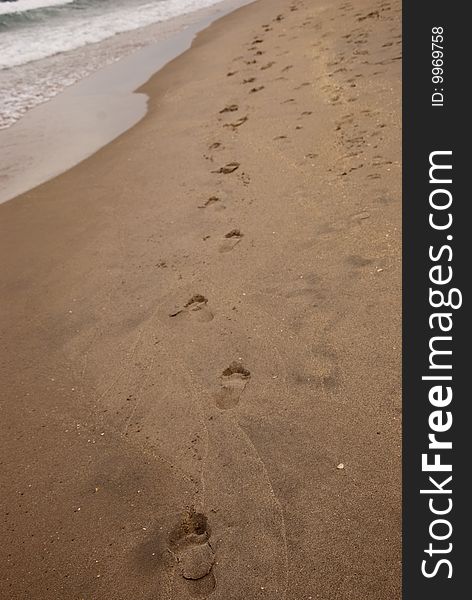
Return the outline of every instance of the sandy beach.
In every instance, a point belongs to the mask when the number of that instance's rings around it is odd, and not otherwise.
[[[199,34],[191,49],[164,67],[140,90],[149,95],[149,112],[137,125],[68,172],[0,206],[1,306],[2,471],[1,476],[2,536],[0,598],[15,600],[184,600],[197,597],[215,600],[395,600],[401,597],[401,9],[398,0],[259,0],[224,17]]]

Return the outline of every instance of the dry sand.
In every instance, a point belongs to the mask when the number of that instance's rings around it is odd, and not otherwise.
[[[2,388],[2,534],[0,598],[4,599],[177,600],[198,597],[220,600],[286,599],[394,600],[401,597],[400,364],[400,135],[401,18],[399,1],[261,0],[226,17],[201,34],[191,50],[168,65],[144,87],[151,97],[149,115],[130,131],[69,172],[0,207]]]

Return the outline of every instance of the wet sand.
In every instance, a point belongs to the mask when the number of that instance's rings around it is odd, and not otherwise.
[[[181,600],[197,597],[217,600],[290,599],[394,600],[401,597],[401,445],[400,166],[401,28],[400,2],[262,0],[226,16],[197,37],[192,49],[162,69],[143,89],[150,97],[149,113],[137,126],[70,171],[24,195],[0,206],[2,387],[2,533],[0,597],[15,599],[112,599]]]

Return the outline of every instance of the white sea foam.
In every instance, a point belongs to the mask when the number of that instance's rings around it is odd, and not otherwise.
[[[15,2],[0,2],[0,15],[24,12],[37,9],[67,4],[71,3],[75,0],[18,0]]]
[[[116,34],[136,29],[150,24],[167,20],[179,15],[195,11],[216,4],[220,0],[159,0],[152,2],[141,2],[119,3],[112,9],[108,3],[104,5],[105,11],[99,12],[101,4],[92,5],[81,17],[80,11],[70,11],[60,18],[39,21],[32,26],[19,27],[2,32],[0,36],[0,69],[10,68],[54,55],[58,53],[73,50],[88,44],[100,42]]]

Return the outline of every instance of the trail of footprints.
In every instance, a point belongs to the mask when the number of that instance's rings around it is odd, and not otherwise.
[[[181,577],[187,586],[190,595],[197,597],[208,597],[216,588],[216,580],[213,570],[216,558],[214,549],[211,542],[211,533],[206,515],[190,508],[181,521],[169,535],[169,550],[175,560]],[[230,410],[238,405],[251,377],[250,371],[239,362],[235,361],[222,371],[214,395],[215,404],[221,410]],[[201,323],[209,323],[214,317],[207,298],[201,294],[195,294],[187,302],[168,313],[171,319],[192,319]],[[239,105],[234,102],[223,107],[219,112],[222,118],[230,115],[230,120],[223,123],[223,128],[235,132],[247,122],[248,116],[233,117],[239,110]],[[240,174],[240,181],[247,186],[250,178],[240,170],[240,163],[233,160],[219,166],[210,172],[227,177]],[[239,228],[233,228],[223,235],[219,248],[220,254],[232,251],[243,239],[243,234]],[[257,76],[251,76],[242,78],[241,84],[248,87],[248,94],[255,94],[265,89],[264,85],[257,82]],[[219,206],[222,202],[218,194],[214,194],[201,204],[198,208],[205,209]],[[264,52],[258,48],[263,42],[262,37],[256,37],[251,43],[250,49],[256,57],[262,56]],[[210,154],[204,156],[213,162],[213,152],[224,149],[221,142],[213,142],[208,149]],[[260,71],[268,71],[276,65],[275,61],[269,61],[260,66]],[[258,65],[257,57],[245,61],[246,66]],[[228,78],[238,76],[239,70],[232,70],[227,73]],[[262,28],[267,33],[273,29],[269,24]],[[281,22],[284,16],[278,15],[273,22]]]
[[[345,2],[338,9],[341,18],[346,15],[353,16],[360,26],[352,28],[341,37],[344,47],[339,49],[335,57],[325,65],[328,69],[327,80],[337,77],[338,83],[330,81],[321,88],[330,96],[330,104],[334,106],[350,105],[361,99],[356,91],[359,81],[366,77],[373,78],[384,75],[383,67],[394,63],[402,57],[395,54],[395,48],[401,46],[401,35],[398,31],[399,10],[394,9],[391,0],[383,0],[374,11],[356,11],[355,3]],[[381,155],[379,151],[385,139],[382,129],[386,127],[380,110],[365,109],[357,113],[369,121],[367,129],[362,129],[362,123],[353,113],[347,112],[336,123],[335,127],[341,147],[347,150],[336,175],[340,177],[345,177],[368,166],[373,167],[362,176],[369,180],[380,179],[382,175],[375,167],[386,167],[393,163]],[[372,47],[376,56],[386,57],[374,61],[369,58]],[[386,34],[379,35],[378,31],[381,24]],[[398,24],[387,30],[388,23]],[[390,39],[385,43],[385,35],[391,35]],[[315,42],[314,47],[318,46],[320,42]]]
[[[169,550],[174,557],[181,577],[188,587],[191,596],[207,597],[214,591],[216,584],[214,569],[216,558],[207,517],[191,507],[169,536]],[[225,75],[238,82],[248,96],[262,92],[266,89],[267,79],[260,83],[259,76],[263,74],[268,76],[277,70],[277,62],[265,60],[263,64],[258,63],[263,54],[264,37],[258,34],[248,44],[249,57],[237,56],[233,62],[239,62],[242,67],[229,70]],[[216,407],[223,411],[232,410],[238,406],[251,378],[251,373],[241,362],[233,361],[220,374],[213,396]],[[215,318],[207,298],[201,294],[196,294],[169,314],[170,319],[192,319],[200,323],[208,323]],[[343,145],[355,155],[360,157],[365,142],[362,132],[354,132],[353,115],[348,113],[338,122],[336,129],[341,136]],[[240,104],[233,102],[220,108],[218,119],[223,129],[234,135],[248,122],[249,116],[245,111],[240,117]],[[210,173],[230,178],[235,177],[244,185],[249,185],[250,179],[236,159],[228,162],[222,162]],[[242,242],[244,235],[239,228],[233,228],[223,235],[217,251],[224,254],[232,251]],[[346,42],[355,45],[357,55],[363,56],[361,48],[367,41],[368,32],[357,30],[346,36]],[[222,198],[216,192],[197,207],[203,210],[224,208]],[[207,159],[214,163],[216,154],[226,149],[221,141],[214,141],[208,148]],[[264,34],[271,32],[286,19],[281,13],[262,27]],[[285,76],[294,66],[290,64],[283,64],[273,80],[290,80]],[[341,74],[350,71],[344,66],[345,56],[341,55],[333,64],[336,73]],[[378,14],[358,14],[358,23],[378,18]],[[300,90],[314,84],[310,81],[303,81],[292,90]],[[306,119],[312,115],[312,110],[303,110],[297,119]],[[285,132],[273,137],[274,141],[287,140],[288,136]],[[375,13],[388,9],[389,2],[383,2]],[[290,105],[296,102],[295,98],[286,98],[280,103]],[[357,77],[350,77],[347,83],[355,89]],[[340,94],[335,92],[332,97],[333,104],[341,101]],[[311,16],[304,21],[303,26],[314,27]],[[351,4],[347,1],[340,9],[347,11],[352,10]],[[361,267],[358,257],[350,257],[355,267]],[[317,155],[309,151],[304,158],[316,159]],[[376,154],[376,164],[380,165],[384,159]],[[349,170],[361,169],[363,164],[355,164]],[[291,12],[297,12],[297,7],[294,3],[290,8]],[[301,130],[303,125],[297,124],[295,130]],[[284,31],[279,36],[287,36]]]
[[[233,362],[221,373],[219,389],[215,396],[216,405],[224,410],[237,406],[251,376],[250,371],[237,362]],[[195,294],[184,304],[176,308],[168,314],[170,318],[191,318],[199,322],[206,323],[213,320],[214,316],[208,304],[208,299],[200,294]],[[234,58],[233,63],[242,61],[245,66],[257,71],[268,71],[276,66],[276,61],[267,61],[260,66],[258,60],[264,53],[262,46],[264,42],[264,36],[257,35],[248,43],[248,51],[253,55],[246,59],[243,55]],[[233,102],[222,107],[219,111],[220,121],[225,117],[231,117],[221,126],[235,132],[247,122],[249,118],[248,114],[235,118],[234,114],[239,112],[240,108],[239,104]],[[241,169],[241,164],[237,161],[231,161],[214,168],[210,173],[227,176],[239,176],[240,181],[245,185],[249,185],[250,179]],[[226,73],[227,78],[241,75],[240,84],[248,87],[247,94],[254,94],[265,89],[265,85],[258,82],[257,72],[247,75],[242,75],[238,69],[233,68]],[[226,253],[232,251],[242,240],[244,235],[239,228],[234,228],[223,235],[222,240],[218,247],[219,253]],[[221,206],[223,200],[215,193],[197,207],[203,209]],[[282,14],[278,14],[271,23],[263,24],[262,29],[265,34],[274,30],[274,26],[281,23],[286,17]],[[209,154],[204,157],[214,162],[213,152],[224,149],[224,145],[220,141],[211,143],[208,149]],[[292,69],[293,65],[289,64],[282,67],[279,72],[285,73]],[[303,82],[294,89],[301,89],[308,86],[311,82]],[[312,111],[303,111],[299,118],[311,115]],[[273,140],[287,139],[288,135],[278,135]],[[297,6],[293,3],[290,8],[291,13],[297,11]],[[292,97],[281,102],[286,103],[296,102]],[[276,78],[287,80],[284,76]],[[314,153],[309,157],[316,157]],[[204,240],[209,238],[205,235]]]

